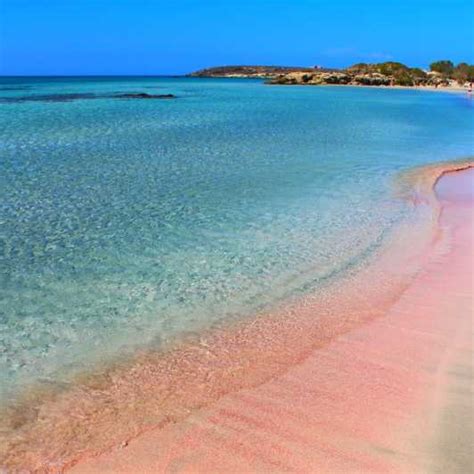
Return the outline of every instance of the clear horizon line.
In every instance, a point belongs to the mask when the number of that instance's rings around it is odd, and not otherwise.
[[[47,78],[56,77],[185,77],[188,73],[184,73],[180,74],[0,74],[0,78],[11,78],[34,77],[49,77]]]

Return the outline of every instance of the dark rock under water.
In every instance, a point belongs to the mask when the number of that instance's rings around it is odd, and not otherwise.
[[[121,93],[123,94],[118,94],[112,97],[115,97],[113,98],[135,99],[172,99],[177,97],[172,94],[159,94],[137,93]]]
[[[106,99],[173,99],[177,97],[172,94],[159,94],[137,93],[125,93],[105,94],[83,93],[62,93],[58,94],[33,95],[14,97],[0,97],[0,103],[11,103],[34,102],[71,102],[77,100]]]
[[[29,90],[32,88],[29,86],[2,86],[4,87],[0,87],[0,91],[20,91]]]
[[[56,94],[34,95],[14,97],[0,97],[0,103],[11,103],[34,102],[70,102],[76,100],[89,99],[93,99],[98,97],[94,94],[90,93],[67,93],[63,94]]]

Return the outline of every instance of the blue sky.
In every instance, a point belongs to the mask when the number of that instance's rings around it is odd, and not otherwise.
[[[447,58],[474,63],[474,0],[220,0],[0,0],[0,74],[17,75],[131,74],[180,74],[204,67],[227,64],[258,64],[346,66],[356,62],[376,62],[388,60],[399,60],[413,66],[426,67],[431,60]]]

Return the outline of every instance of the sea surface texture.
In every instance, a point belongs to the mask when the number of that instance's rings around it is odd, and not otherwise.
[[[140,347],[160,347],[208,328],[244,318],[309,292],[324,291],[324,286],[350,268],[363,263],[401,220],[409,219],[414,207],[394,196],[393,181],[399,172],[419,165],[474,155],[474,109],[472,100],[463,95],[415,91],[341,87],[291,87],[265,86],[261,81],[169,78],[4,78],[0,80],[0,302],[0,399],[4,404],[33,384],[64,385],[78,372],[132,353]],[[177,98],[118,97],[123,93],[172,94]]]

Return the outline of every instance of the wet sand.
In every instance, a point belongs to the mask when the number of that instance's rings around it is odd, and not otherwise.
[[[474,202],[472,194],[474,174],[472,170],[445,174],[435,187],[440,205],[439,226],[443,241],[442,250],[433,255],[411,283],[380,317],[363,320],[349,330],[323,343],[304,359],[262,384],[229,393],[207,407],[196,411],[182,421],[143,434],[106,453],[79,463],[71,470],[76,473],[115,472],[400,472],[429,472],[458,473],[473,472],[473,445],[473,294]]]

